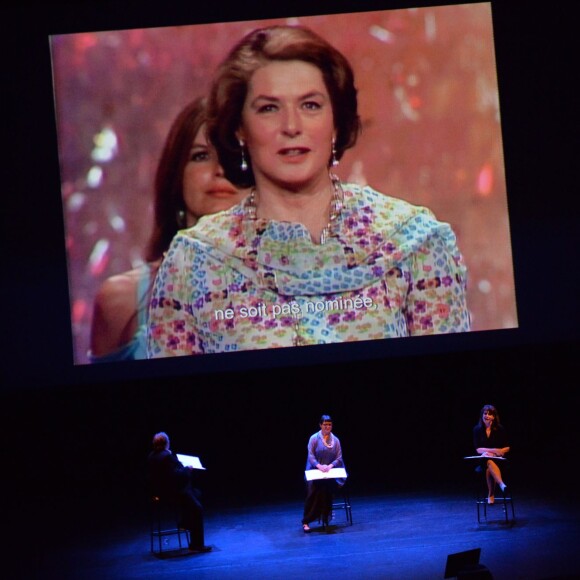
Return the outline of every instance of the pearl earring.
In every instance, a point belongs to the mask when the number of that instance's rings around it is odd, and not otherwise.
[[[177,223],[179,227],[184,227],[186,224],[186,217],[185,212],[182,208],[176,212],[176,217]]]
[[[244,141],[240,139],[239,143],[241,150],[241,162],[240,167],[243,172],[247,171],[248,167],[247,160],[246,162],[245,155],[245,146]]]
[[[331,166],[336,167],[339,163],[338,159],[336,157],[336,139],[334,136],[332,139],[332,149],[331,162]]]

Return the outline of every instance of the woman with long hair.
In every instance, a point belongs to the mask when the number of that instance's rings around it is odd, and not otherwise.
[[[107,362],[146,358],[146,320],[153,282],[164,254],[177,231],[194,225],[201,216],[227,209],[241,200],[244,194],[225,178],[215,150],[207,140],[205,128],[206,118],[206,100],[200,96],[183,108],[174,121],[167,136],[158,165],[155,178],[154,225],[143,264],[131,270],[108,278],[101,286],[96,296],[91,331],[90,362]]]

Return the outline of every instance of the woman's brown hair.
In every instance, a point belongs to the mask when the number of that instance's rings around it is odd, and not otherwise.
[[[209,138],[216,148],[227,178],[241,188],[255,185],[250,163],[246,172],[240,169],[241,149],[236,134],[241,124],[242,111],[250,80],[255,71],[269,62],[297,60],[312,64],[320,70],[331,99],[336,133],[335,156],[338,161],[346,149],[354,145],[360,132],[360,121],[357,108],[357,93],[352,69],[348,61],[342,54],[319,35],[305,27],[276,25],[254,30],[241,39],[233,48],[217,70],[211,90],[208,105],[208,126]]]
[[[190,159],[192,144],[201,126],[206,120],[206,100],[202,97],[198,97],[183,108],[174,121],[171,126],[164,145],[157,168],[155,179],[154,216],[154,227],[147,249],[146,260],[151,262],[160,258],[167,249],[177,231],[185,226],[185,222],[180,217],[180,213],[185,211],[183,196],[183,178],[185,166]]]

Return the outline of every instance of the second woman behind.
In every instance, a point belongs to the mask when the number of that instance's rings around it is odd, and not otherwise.
[[[245,194],[238,190],[225,178],[214,148],[207,141],[205,128],[206,116],[206,102],[204,98],[198,97],[183,108],[173,122],[166,138],[156,171],[155,186],[153,230],[143,264],[129,271],[112,276],[103,282],[96,296],[91,331],[91,351],[89,355],[91,362],[108,362],[146,358],[147,313],[153,282],[163,256],[175,234],[180,229],[193,226],[201,216],[224,210],[239,202]]]

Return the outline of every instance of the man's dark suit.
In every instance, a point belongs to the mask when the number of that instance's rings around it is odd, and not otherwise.
[[[198,498],[198,492],[192,487],[191,470],[183,465],[171,451],[167,450],[152,451],[148,458],[149,479],[152,493],[168,500],[178,501],[180,507],[181,517],[179,525],[190,532],[190,548],[200,548],[204,546],[203,508]]]

